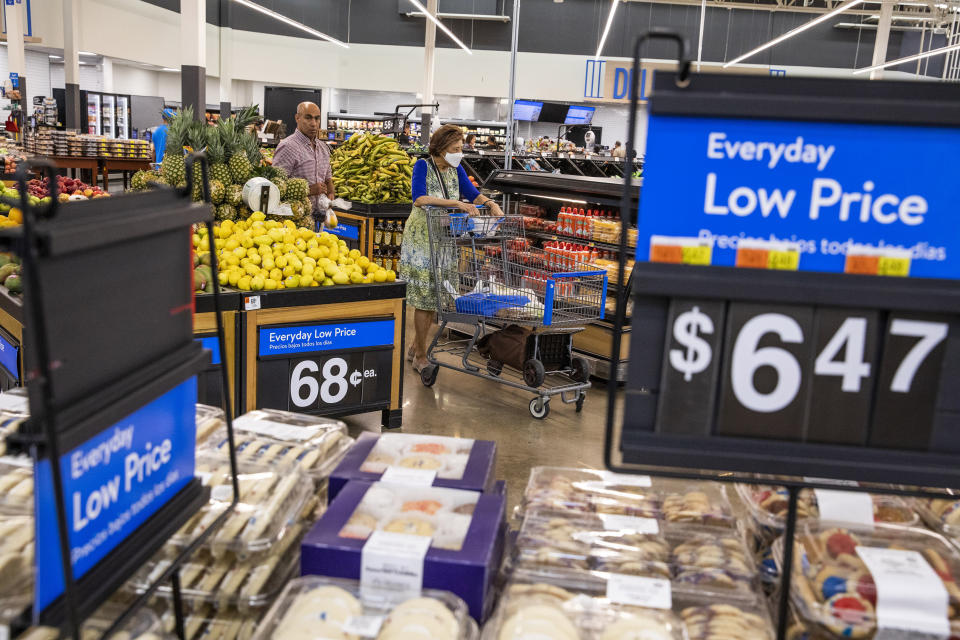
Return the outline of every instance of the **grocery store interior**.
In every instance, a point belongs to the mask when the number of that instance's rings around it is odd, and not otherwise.
[[[0,9],[0,443],[0,640],[867,640],[960,638],[960,257],[954,166],[960,158],[960,0],[5,0]]]

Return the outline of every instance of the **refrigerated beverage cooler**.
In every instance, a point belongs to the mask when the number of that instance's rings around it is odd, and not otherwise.
[[[90,92],[82,92],[81,102],[86,105],[87,125],[87,133],[95,135],[102,135],[109,138],[128,139],[130,135],[130,96],[126,95]]]

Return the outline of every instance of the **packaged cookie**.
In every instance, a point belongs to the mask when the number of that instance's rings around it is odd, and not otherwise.
[[[287,530],[298,522],[307,508],[313,493],[313,482],[299,470],[290,468],[279,471],[272,468],[248,463],[238,467],[239,502],[224,524],[208,540],[207,544],[214,558],[226,556],[228,552],[243,560],[269,553],[274,545],[283,537]],[[190,543],[225,511],[233,499],[233,489],[229,463],[220,457],[198,456],[196,462],[196,474],[211,491],[211,500],[170,539],[173,546],[184,546]]]
[[[736,491],[747,507],[762,537],[771,541],[783,532],[789,501],[789,495],[786,487],[770,485],[753,485],[737,483]],[[919,515],[906,499],[893,495],[868,494],[873,504],[873,522],[910,526],[919,525]],[[802,489],[798,496],[798,521],[810,519],[816,520],[821,518],[816,492],[811,489]]]
[[[425,640],[472,640],[475,632],[470,622],[465,602],[448,592],[425,589],[413,596],[398,594],[372,594],[360,590],[359,582],[314,576],[305,576],[291,581],[263,619],[254,637],[258,640],[313,640],[320,637],[329,640],[407,640],[414,638]]]
[[[224,412],[221,408],[202,404],[196,404],[196,439],[198,446],[204,444],[209,437],[219,430],[225,430],[226,425]]]
[[[318,482],[324,481],[346,452],[354,442],[347,434],[346,424],[339,421],[270,409],[260,409],[245,414],[234,421],[234,437],[238,463],[252,463],[280,469],[294,466]],[[205,446],[200,449],[202,454],[216,454],[226,458],[228,454],[228,443],[226,430],[222,429],[209,438]]]
[[[669,523],[681,523],[729,528],[736,528],[737,522],[722,484],[707,482],[694,483],[657,479],[655,484],[650,476],[619,474],[597,470],[550,467],[537,467],[532,470],[523,499],[522,508],[561,513],[591,513],[653,518]]]
[[[842,527],[806,522],[800,524],[795,538],[791,601],[801,624],[812,633],[830,638],[872,638],[884,620],[895,620],[897,630],[918,633],[931,633],[945,637],[960,634],[960,589],[956,581],[960,565],[960,555],[943,536],[926,530],[878,523],[872,530]],[[781,562],[784,543],[781,538],[774,544],[774,557]]]
[[[16,616],[31,603],[33,597],[35,545],[35,523],[32,515],[0,515],[0,624],[4,624]]]
[[[724,532],[676,524],[660,523],[656,520],[618,516],[557,517],[529,511],[516,541],[516,573],[528,579],[564,577],[605,583],[611,574],[639,576],[671,580],[673,592],[704,598],[716,596],[738,601],[755,602],[758,571],[742,539],[733,531]]]
[[[110,636],[111,640],[166,640],[170,637],[164,628],[157,614],[148,607],[141,607],[123,627],[116,633]],[[80,636],[81,640],[99,640],[103,635],[124,612],[123,608],[108,602],[83,622]],[[73,638],[73,636],[61,636],[59,629],[48,627],[32,627],[17,637],[21,640],[55,640]]]
[[[498,610],[484,628],[483,640],[526,640],[533,636],[562,640],[679,640],[683,638],[682,625],[672,611],[617,605],[596,592],[568,590],[555,584],[533,582],[513,581],[505,588]]]
[[[241,559],[231,552],[215,557],[209,548],[201,548],[192,554],[180,568],[182,595],[186,601],[196,604],[211,604],[218,609],[232,608],[242,613],[262,610],[271,603],[291,577],[296,574],[299,564],[299,547],[304,525],[296,523],[289,527],[281,539],[271,546],[268,553],[259,555],[253,559]],[[174,557],[162,551],[160,556],[145,565],[129,583],[130,589],[138,594],[143,593],[169,568]],[[158,596],[172,599],[172,590],[168,582],[157,587]]]
[[[935,498],[914,498],[912,503],[928,526],[950,538],[960,538],[960,496],[955,497]]]
[[[774,634],[770,621],[761,609],[751,609],[724,603],[685,607],[679,612],[689,640],[773,640]]]
[[[197,640],[213,638],[224,640],[251,640],[257,627],[258,619],[262,612],[245,614],[230,610],[218,610],[209,604],[185,606],[184,621],[185,640]],[[167,637],[176,638],[176,620],[172,605],[156,605],[161,611],[160,617],[161,626]]]
[[[13,514],[32,514],[34,507],[34,492],[33,463],[27,456],[2,456],[0,460],[0,513]]]
[[[475,492],[449,489],[376,483],[369,489],[339,533],[340,537],[364,540],[374,531],[379,530],[395,533],[431,537],[431,547],[456,551],[461,550],[479,495]]]

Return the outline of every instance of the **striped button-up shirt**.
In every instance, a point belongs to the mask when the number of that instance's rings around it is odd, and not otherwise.
[[[312,141],[298,129],[291,135],[284,139],[279,143],[274,155],[273,166],[284,169],[288,174],[290,178],[305,178],[310,185],[318,183],[323,184],[332,177],[332,171],[330,163],[330,151],[328,145],[319,139]],[[314,212],[318,209],[318,196],[310,196]],[[321,191],[325,193],[325,188]]]

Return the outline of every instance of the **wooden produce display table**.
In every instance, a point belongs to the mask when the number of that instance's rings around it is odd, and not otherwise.
[[[337,228],[325,230],[344,239],[351,248],[358,248],[365,256],[372,256],[374,251],[374,230],[377,219],[387,220],[406,219],[410,214],[412,207],[412,203],[384,204],[373,204],[353,203],[352,207],[348,210],[335,209],[339,224]]]
[[[240,321],[242,369],[240,386],[242,409],[273,408],[320,415],[341,416],[381,410],[384,428],[400,428],[402,420],[402,386],[404,359],[406,283],[400,281],[386,284],[366,284],[259,292],[246,298]]]
[[[83,170],[90,170],[92,176],[91,185],[95,187],[100,164],[99,158],[93,157],[61,156],[47,156],[48,159],[61,169],[82,171]],[[106,184],[103,189],[106,190]]]
[[[122,172],[124,190],[128,189],[128,173],[142,170],[146,171],[150,169],[151,160],[145,159],[115,158],[101,158],[100,161],[103,183],[103,189],[107,192],[109,184],[109,171],[117,171]]]

